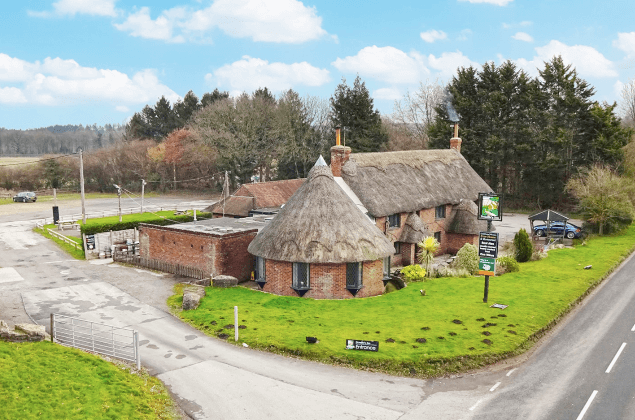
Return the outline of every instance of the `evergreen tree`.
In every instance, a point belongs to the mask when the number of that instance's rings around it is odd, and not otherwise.
[[[228,99],[229,97],[229,93],[225,91],[224,92],[220,92],[217,87],[213,92],[209,93],[205,93],[201,99],[201,107],[205,107],[210,105],[217,101],[224,99]]]
[[[190,90],[184,97],[182,101],[177,101],[174,105],[174,110],[173,108],[175,123],[175,129],[179,129],[184,127],[190,119],[194,112],[198,110],[201,106],[199,102],[198,97]]]
[[[331,122],[334,127],[340,126],[344,129],[346,145],[356,152],[376,152],[381,150],[386,144],[388,140],[387,132],[382,125],[380,113],[374,108],[373,101],[363,81],[357,75],[352,88],[347,85],[345,79],[339,84],[330,100],[331,108]]]

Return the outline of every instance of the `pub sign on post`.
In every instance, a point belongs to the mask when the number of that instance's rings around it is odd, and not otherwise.
[[[501,195],[494,193],[479,193],[478,201],[479,205],[479,211],[477,219],[479,220],[502,221],[502,216]]]

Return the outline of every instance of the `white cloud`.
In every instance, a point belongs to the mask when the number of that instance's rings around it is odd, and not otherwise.
[[[53,13],[45,11],[43,12],[28,11],[29,16],[39,17],[62,16],[69,15],[73,16],[77,14],[85,14],[97,16],[108,16],[113,17],[117,16],[118,12],[115,8],[114,5],[117,0],[60,0],[60,1],[53,3],[54,12]]]
[[[532,25],[534,23],[531,21],[522,21],[519,23],[512,23],[510,24],[506,23],[502,23],[503,30],[504,29],[509,29],[515,27],[523,27]]]
[[[1,94],[3,102],[20,103],[34,103],[48,105],[54,105],[84,102],[110,101],[118,103],[123,102],[131,104],[147,103],[163,95],[173,102],[180,98],[177,94],[159,81],[153,70],[145,70],[138,72],[131,77],[116,70],[82,67],[76,61],[47,57],[42,63],[38,61],[31,63],[0,53],[0,81],[4,81],[23,84],[19,87],[4,87]]]
[[[629,56],[635,56],[635,32],[631,32],[629,33],[618,33],[618,39],[613,41],[613,46],[625,52]]]
[[[234,91],[242,91],[251,92],[257,89],[266,87],[275,92],[292,88],[297,85],[314,86],[320,86],[330,81],[329,71],[315,67],[306,62],[288,64],[277,62],[271,63],[261,59],[244,56],[241,60],[223,66],[205,76],[207,83],[211,85],[215,84]]]
[[[500,6],[505,6],[509,3],[513,1],[514,0],[458,0],[461,1],[467,1],[474,4],[485,3]]]
[[[622,90],[624,86],[624,83],[619,80],[617,80],[613,86],[614,95],[619,98],[620,98],[622,94]]]
[[[430,31],[422,32],[421,31],[420,36],[425,42],[429,43],[433,43],[437,40],[442,40],[447,38],[447,34],[445,32],[441,31],[433,30],[428,30]]]
[[[512,36],[512,38],[520,41],[529,42],[533,42],[533,38],[528,34],[524,32],[517,32],[516,34]]]
[[[398,89],[394,88],[381,88],[374,91],[372,95],[373,98],[379,100],[389,100],[393,101],[396,100],[401,99],[402,95]]]
[[[129,32],[132,36],[150,39],[154,39],[177,43],[185,41],[182,35],[174,36],[174,27],[179,25],[179,19],[185,18],[188,12],[183,8],[175,8],[163,11],[161,15],[154,20],[150,16],[150,11],[148,7],[143,7],[135,13],[129,15],[125,22],[121,24],[113,24],[119,31]]]
[[[129,108],[127,106],[121,105],[119,105],[115,107],[116,111],[123,112],[129,112]]]
[[[459,35],[457,38],[458,41],[463,41],[467,40],[470,35],[472,34],[472,30],[468,28],[461,30]]]
[[[121,24],[115,24],[116,29],[144,38],[164,40],[169,42],[198,41],[206,38],[213,29],[218,28],[230,36],[238,38],[249,38],[258,42],[299,43],[317,39],[328,33],[322,28],[322,18],[318,16],[315,8],[306,6],[298,0],[215,0],[209,7],[201,9],[178,7],[163,11],[154,21],[150,16],[150,10],[145,7],[127,17],[126,21]]]
[[[27,102],[27,100],[23,93],[20,89],[13,87],[7,87],[3,88],[0,88],[0,103],[13,104],[18,104]]]
[[[467,67],[471,66],[478,67],[479,64],[471,60],[461,52],[457,50],[456,52],[444,52],[438,58],[431,54],[428,57],[428,65],[432,68],[440,72],[441,77],[448,78],[455,74],[457,69],[460,67]]]
[[[384,47],[371,46],[361,49],[356,56],[349,56],[343,59],[338,58],[331,64],[343,73],[356,73],[379,80],[390,83],[398,83],[411,84],[416,83],[430,73],[424,63],[424,59],[420,54],[416,53],[407,54],[399,49],[390,46]]]
[[[536,68],[544,68],[544,62],[549,61],[555,56],[560,55],[566,64],[572,64],[576,69],[579,75],[583,77],[617,77],[618,73],[614,68],[614,64],[595,49],[589,46],[579,45],[570,46],[555,40],[553,40],[544,46],[535,48],[537,55],[531,60],[527,60],[523,58],[516,60],[517,64],[530,74],[534,75],[538,74]]]

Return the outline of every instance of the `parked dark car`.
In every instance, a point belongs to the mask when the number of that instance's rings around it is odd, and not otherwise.
[[[14,202],[34,202],[38,199],[37,198],[36,194],[33,192],[20,192],[14,196],[13,199]]]
[[[549,235],[562,235],[565,228],[565,232],[564,236],[569,239],[580,238],[582,233],[582,229],[578,226],[574,225],[570,223],[566,223],[566,229],[565,227],[565,223],[556,221],[550,224],[549,229]],[[547,225],[539,225],[534,227],[534,232],[535,236],[542,237],[546,236],[547,232]]]

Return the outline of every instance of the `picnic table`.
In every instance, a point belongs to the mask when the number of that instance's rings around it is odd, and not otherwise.
[[[73,229],[79,229],[79,225],[76,220],[70,220],[68,221],[58,221],[58,230]]]

